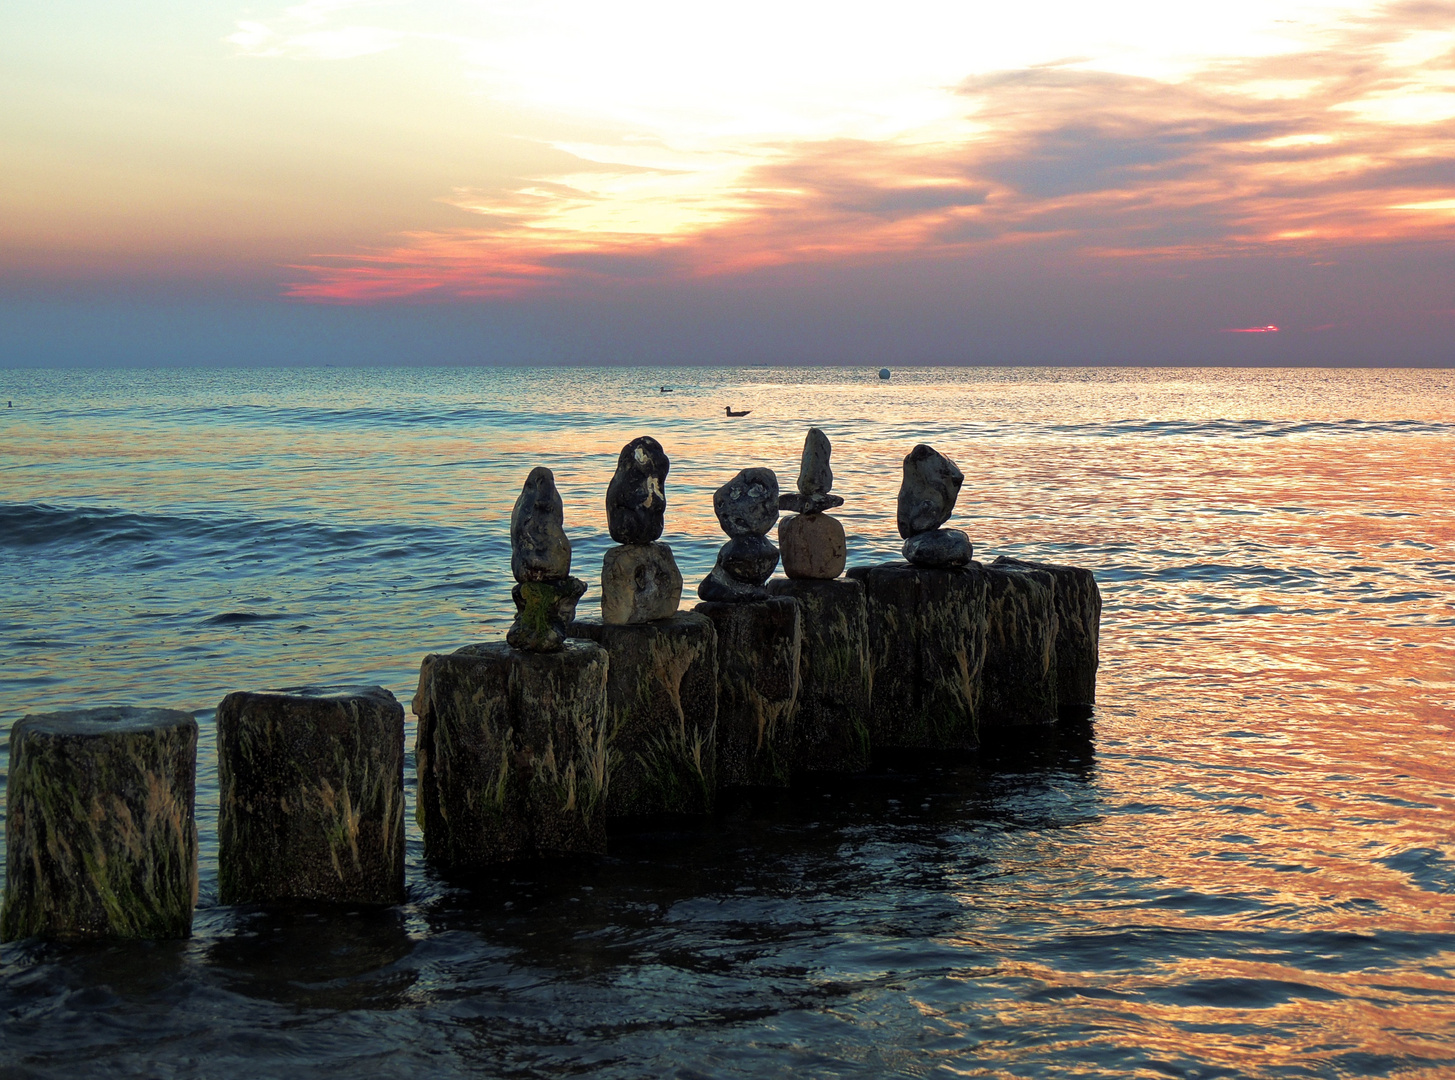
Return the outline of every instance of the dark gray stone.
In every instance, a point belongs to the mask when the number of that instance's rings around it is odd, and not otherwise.
[[[663,532],[666,503],[665,486],[670,466],[669,459],[658,442],[648,435],[631,440],[621,451],[616,470],[607,489],[606,504],[610,536],[619,544],[646,544],[657,540]]]
[[[981,700],[981,673],[986,654],[988,584],[984,568],[973,562],[962,568],[940,569],[917,567],[901,563],[849,568],[848,576],[865,587],[873,681],[869,725],[872,745],[886,749],[974,749],[978,744],[978,725]]]
[[[824,495],[832,491],[833,475],[830,463],[831,444],[824,432],[817,428],[810,428],[806,437],[801,459],[800,473],[796,485],[800,496]]]
[[[716,792],[716,733],[718,698],[718,663],[716,634],[712,622],[701,614],[682,612],[660,621],[631,625],[612,625],[580,619],[569,628],[572,636],[594,641],[608,651],[607,708],[613,763],[605,805],[608,817],[657,814],[706,814],[712,810]]]
[[[569,577],[557,581],[519,582],[511,590],[517,611],[515,619],[507,633],[507,643],[517,649],[540,652],[552,652],[561,648],[566,636],[566,627],[574,619],[576,607],[587,586],[585,582],[576,578]]]
[[[843,505],[844,499],[838,495],[826,494],[804,495],[797,493],[780,494],[779,501],[779,511],[801,514],[819,513]]]
[[[933,568],[948,568],[966,566],[972,559],[972,547],[966,533],[956,529],[937,529],[916,534],[904,541],[902,552],[905,560],[914,565]]]
[[[719,562],[697,588],[698,597],[705,601],[731,603],[740,603],[760,601],[768,598],[770,594],[762,586],[743,583],[732,577]]]
[[[0,920],[0,942],[31,938],[184,938],[190,935],[197,890],[197,833],[194,815],[197,726],[191,714],[171,710],[116,707],[30,715],[15,723],[10,732],[6,807],[6,890]]]
[[[870,660],[867,608],[863,583],[854,580],[773,580],[768,587],[776,596],[792,596],[803,608],[799,692],[794,724],[793,770],[797,772],[858,772],[868,767],[870,756],[869,723],[873,678]]]
[[[590,641],[571,640],[557,653],[526,653],[501,643],[467,646],[451,654],[430,654],[424,658],[413,706],[418,719],[416,758],[418,781],[417,810],[424,835],[426,859],[448,872],[464,873],[519,858],[605,852],[604,799],[609,788],[612,754],[606,711],[607,651]]]
[[[1057,619],[1055,644],[1057,675],[1057,702],[1059,715],[1070,718],[1087,715],[1095,701],[1096,674],[1099,662],[1099,625],[1102,601],[1092,570],[1065,565],[1018,560],[1001,555],[991,566],[1020,567],[1048,572],[1054,577],[1054,602]]]
[[[803,610],[797,601],[787,596],[751,603],[699,603],[694,610],[708,617],[716,628],[718,652],[718,777],[721,785],[786,787],[790,780],[794,739],[794,717],[799,689]]]
[[[776,475],[771,469],[756,467],[742,470],[731,480],[718,489],[714,496],[714,510],[723,531],[731,537],[765,534],[771,530],[778,518],[779,488]]]
[[[1051,723],[1058,717],[1056,641],[1055,577],[1047,571],[1020,566],[993,564],[985,569],[989,587],[987,598],[988,633],[983,673],[982,730]]]
[[[217,730],[220,800],[218,825],[219,899],[224,904],[302,899],[356,903],[396,904],[404,901],[404,710],[389,691],[376,686],[349,688],[309,687],[276,691],[231,693],[217,707]]]
[[[964,478],[960,469],[949,459],[926,444],[917,444],[904,460],[902,483],[898,499],[897,526],[902,538],[907,539],[915,535],[940,528],[950,518]]]
[[[514,506],[511,517],[512,571],[517,582],[536,582],[562,579],[569,575],[571,566],[571,545],[563,526],[563,505],[550,468],[536,467],[530,473]]]
[[[734,580],[750,585],[761,586],[771,577],[779,561],[779,549],[765,536],[753,534],[733,538],[719,550],[718,563]]]
[[[684,582],[669,545],[658,543],[621,545],[607,549],[603,557],[601,610],[603,621],[610,624],[641,623],[670,617],[678,611]]]

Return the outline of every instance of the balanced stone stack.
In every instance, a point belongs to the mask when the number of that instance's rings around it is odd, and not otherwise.
[[[607,713],[615,759],[604,809],[609,817],[671,813],[702,814],[711,811],[716,793],[717,641],[713,624],[705,615],[677,611],[683,584],[669,545],[657,542],[663,530],[669,460],[656,440],[643,436],[624,446],[606,496],[609,532],[621,545],[607,550],[602,563],[602,621],[578,620],[569,627],[571,636],[595,641],[608,652]]]
[[[873,682],[870,713],[870,736],[876,746],[888,749],[971,749],[978,745],[978,724],[986,650],[988,581],[984,568],[971,561],[971,545],[964,531],[942,528],[952,514],[964,476],[953,462],[927,445],[919,444],[904,460],[897,521],[906,563],[852,569],[849,576],[862,582],[866,591]]]
[[[190,714],[168,709],[98,708],[26,716],[11,728],[6,831],[6,891],[0,919],[0,942],[29,938],[181,938],[189,936],[197,894],[197,834],[194,813],[197,724]]]
[[[862,583],[840,577],[846,562],[846,537],[841,523],[823,511],[843,504],[843,498],[829,493],[833,482],[830,441],[820,429],[811,428],[805,440],[796,494],[780,495],[779,508],[794,513],[780,522],[778,532],[786,579],[774,579],[767,585],[771,594],[798,599],[803,613],[799,695],[795,718],[794,772],[854,772],[868,767],[870,747],[868,723],[872,685],[866,600]]]
[[[647,435],[630,441],[622,450],[605,498],[609,533],[619,546],[609,548],[603,557],[601,610],[603,623],[611,625],[633,624],[671,617],[679,608],[683,581],[669,545],[657,542],[663,531],[666,504],[665,485],[671,462],[658,442]]]
[[[714,509],[720,525],[731,540],[720,550],[716,565],[697,590],[704,601],[694,608],[712,621],[716,632],[718,657],[718,774],[721,785],[787,786],[791,777],[794,715],[799,691],[802,629],[802,606],[791,597],[773,597],[764,586],[777,564],[779,552],[766,535],[779,517],[779,493],[776,475],[766,467],[744,469],[714,494]]]
[[[605,851],[604,807],[613,756],[606,716],[607,651],[590,641],[566,640],[566,630],[586,584],[570,576],[570,544],[564,533],[562,507],[549,469],[533,469],[515,506],[511,528],[518,614],[505,643],[482,644],[424,657],[413,707],[419,721],[416,748],[419,818],[424,832],[426,857],[447,872],[467,872],[512,859]]]
[[[518,613],[506,636],[509,646],[526,651],[545,652],[561,649],[566,636],[566,627],[574,617],[576,606],[587,587],[584,581],[570,576],[571,545],[563,526],[563,505],[550,468],[538,467],[531,471],[514,506],[511,519],[512,571],[517,583],[511,592]]]
[[[312,687],[228,694],[216,710],[220,795],[219,822],[219,899],[224,903],[267,902],[298,899],[353,903],[397,904],[404,901],[404,710],[388,690],[375,686],[348,688]]]

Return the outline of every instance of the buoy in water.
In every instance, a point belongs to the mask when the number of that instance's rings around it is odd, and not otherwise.
[[[879,370],[879,378],[882,380],[888,380],[892,376],[889,368],[886,367]]]

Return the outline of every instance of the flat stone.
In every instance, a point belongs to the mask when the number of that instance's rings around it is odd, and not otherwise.
[[[418,780],[417,806],[428,861],[448,872],[465,873],[515,859],[605,852],[604,801],[610,783],[612,748],[606,710],[607,651],[591,641],[571,640],[555,653],[528,653],[500,643],[467,646],[450,654],[429,654],[423,660],[413,708],[419,720],[415,751]]]
[[[762,586],[743,583],[733,578],[719,563],[698,586],[697,593],[701,600],[711,602],[734,603],[746,603],[766,600],[771,595]]]
[[[916,534],[903,542],[902,553],[906,561],[914,565],[935,568],[948,568],[966,566],[972,559],[972,546],[966,533],[960,530],[943,528]]]
[[[711,621],[698,613],[680,612],[665,620],[631,625],[613,625],[578,619],[570,628],[571,636],[592,640],[608,651],[607,714],[614,760],[605,806],[608,817],[662,814],[707,814],[713,809],[716,791],[716,732],[718,701],[718,663],[716,633]]]
[[[1057,620],[1055,647],[1057,675],[1057,705],[1059,714],[1067,718],[1087,715],[1095,701],[1096,674],[1099,662],[1099,625],[1102,601],[1092,570],[1059,564],[1025,561],[1000,556],[991,567],[1023,568],[1048,572],[1054,579],[1054,603]]]
[[[16,722],[10,731],[6,835],[6,890],[0,918],[0,942],[31,938],[184,938],[190,935],[197,890],[197,833],[194,814],[197,725],[191,714],[170,710],[115,707],[29,715]]]
[[[810,428],[807,434],[801,458],[800,471],[796,486],[799,493],[804,496],[824,495],[832,490],[833,476],[830,464],[831,444],[824,432],[817,428]]]
[[[982,693],[981,674],[986,655],[988,585],[984,568],[975,561],[962,568],[941,569],[917,567],[902,563],[849,568],[848,577],[865,585],[873,682],[869,718],[870,738],[875,748],[924,750],[973,749],[978,745],[978,725]]]
[[[779,510],[793,513],[818,513],[844,505],[844,499],[838,495],[826,494],[804,495],[797,493],[786,493],[779,496]]]
[[[609,624],[633,624],[668,618],[677,613],[683,588],[683,580],[670,546],[660,543],[628,544],[608,548],[603,557],[601,610],[603,621]]]
[[[789,578],[831,580],[842,574],[846,564],[846,537],[841,521],[826,514],[814,513],[786,517],[779,523],[778,532],[784,570]]]
[[[507,633],[507,643],[517,649],[540,652],[551,652],[560,649],[566,637],[566,626],[574,619],[576,607],[587,586],[583,580],[569,577],[559,581],[519,582],[511,590],[517,610],[516,618]]]
[[[897,526],[902,539],[940,528],[950,518],[964,478],[960,469],[949,459],[926,444],[917,444],[904,460],[902,483],[898,498]]]
[[[867,607],[863,583],[853,580],[776,579],[768,585],[773,595],[794,597],[803,608],[799,695],[794,720],[795,744],[792,756],[794,772],[858,772],[868,767],[870,759],[869,723],[873,677],[869,648]]]
[[[665,486],[670,466],[669,459],[658,442],[650,436],[641,436],[628,443],[620,453],[616,470],[608,486],[606,500],[609,534],[617,543],[635,545],[651,543],[659,538],[663,531],[666,505]]]
[[[563,505],[550,468],[536,467],[530,473],[514,506],[511,517],[512,573],[518,582],[558,580],[568,576],[571,568],[571,545],[563,526]]]
[[[771,469],[756,467],[742,470],[731,480],[718,489],[714,496],[714,510],[722,530],[730,537],[766,534],[772,529],[778,518],[779,487],[776,475]]]
[[[396,904],[404,901],[404,710],[389,691],[376,686],[348,688],[307,687],[288,690],[231,693],[217,707],[217,735],[220,796],[218,827],[219,899],[224,904],[302,899],[354,903]]]
[[[791,775],[794,738],[794,718],[800,682],[800,658],[802,635],[802,608],[796,600],[780,596],[753,603],[699,603],[694,610],[708,617],[716,628],[718,653],[718,776],[720,785],[787,787]]]
[[[732,579],[747,585],[760,586],[766,582],[777,566],[779,559],[779,551],[776,545],[764,535],[752,534],[733,538],[720,549],[717,562]]]
[[[1058,718],[1056,636],[1055,577],[1048,571],[1004,564],[985,567],[989,588],[987,599],[988,633],[983,678],[982,729],[989,730],[1054,722]]]

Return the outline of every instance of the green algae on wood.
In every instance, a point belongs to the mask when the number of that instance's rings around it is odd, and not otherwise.
[[[540,653],[517,650],[502,642],[467,646],[453,653],[425,656],[413,705],[419,722],[416,749],[419,820],[424,833],[426,858],[440,868],[461,873],[520,858],[604,852],[605,846],[604,808],[616,756],[608,728],[606,708],[607,652],[593,642],[566,640],[560,652]]]
[[[611,741],[617,755],[605,806],[609,817],[670,813],[703,814],[712,811],[716,792],[716,747],[718,659],[716,633],[711,620],[697,613],[681,612],[669,618],[634,624],[608,624],[580,619],[570,625],[569,635],[599,643],[610,655],[607,683],[607,704]]]
[[[795,772],[853,772],[868,768],[870,753],[869,717],[873,683],[865,592],[862,582],[848,579],[773,579],[767,586],[775,595],[794,597],[802,606],[802,634],[799,693],[795,721],[795,744],[792,759]]]
[[[404,900],[404,711],[390,692],[377,686],[349,688],[313,687],[229,694],[217,708],[220,799],[219,822],[219,898],[225,903],[303,899],[359,903],[396,904]]]
[[[1101,595],[1091,570],[1066,565],[1018,560],[1001,555],[991,567],[1022,568],[1047,572],[1054,578],[1054,605],[1056,616],[1055,652],[1057,675],[1057,709],[1061,716],[1070,718],[1086,716],[1095,702],[1096,675],[1099,663],[1099,625],[1102,606]]]
[[[718,662],[718,693],[717,748],[718,776],[720,785],[787,787],[790,781],[795,733],[795,715],[799,693],[803,624],[802,605],[790,596],[750,602],[701,602],[693,610],[710,618],[717,634]]]
[[[113,707],[26,716],[11,728],[6,831],[7,880],[3,910],[0,914],[0,942],[29,938],[183,938],[189,936],[197,893],[197,835],[194,814],[197,726],[190,714],[171,710]]]
[[[850,568],[848,577],[865,585],[872,681],[869,726],[871,742],[876,749],[973,749],[978,746],[981,703],[981,676],[986,653],[988,584],[984,568],[977,562],[958,568],[927,568],[898,563]]]

